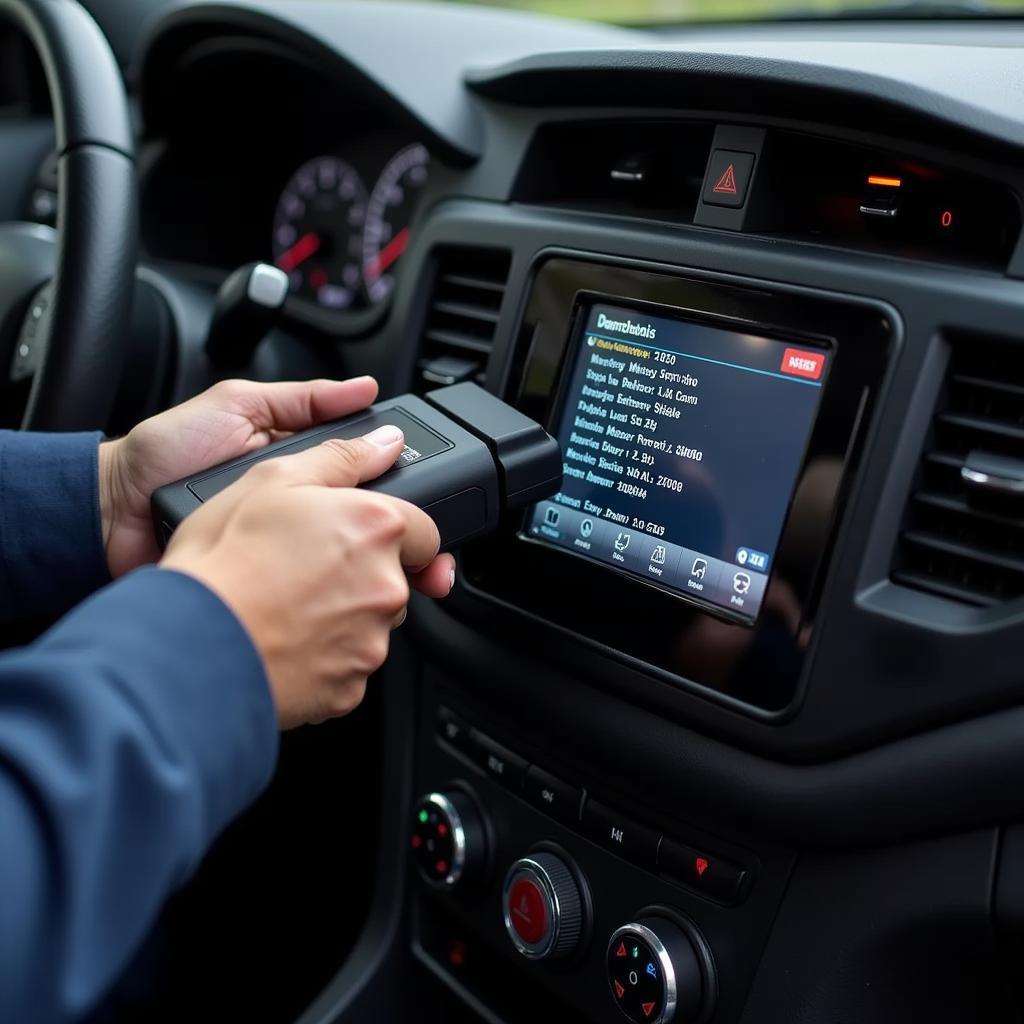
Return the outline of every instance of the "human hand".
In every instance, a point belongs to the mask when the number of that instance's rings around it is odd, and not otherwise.
[[[347,714],[363,700],[367,679],[387,658],[391,630],[404,619],[410,584],[431,597],[447,596],[454,580],[454,561],[450,555],[438,555],[439,537],[435,524],[423,511],[405,501],[358,488],[354,485],[380,475],[396,461],[404,441],[396,427],[382,427],[366,437],[349,441],[331,440],[300,453],[263,462],[190,515],[175,531],[160,566],[195,576],[223,599],[246,627],[265,664],[282,728]]]
[[[99,445],[100,501],[104,543],[111,577],[115,578],[159,558],[160,552],[153,530],[150,507],[151,495],[158,487],[258,449],[294,431],[350,414],[373,403],[379,387],[371,377],[361,377],[341,382],[325,380],[302,382],[261,383],[245,380],[223,381],[188,401],[140,423],[123,438]]]

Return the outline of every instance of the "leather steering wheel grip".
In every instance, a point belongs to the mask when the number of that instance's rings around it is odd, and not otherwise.
[[[51,286],[49,330],[43,358],[35,377],[23,426],[34,430],[70,430],[103,428],[113,407],[124,361],[134,286],[138,230],[138,204],[132,127],[122,77],[111,48],[95,21],[75,0],[0,0],[0,16],[14,22],[30,39],[42,61],[53,107],[58,156],[59,187],[57,265]]]

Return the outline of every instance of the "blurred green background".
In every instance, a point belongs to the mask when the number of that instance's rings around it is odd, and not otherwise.
[[[632,25],[655,24],[678,24],[704,21],[755,20],[789,16],[826,17],[842,12],[904,12],[911,6],[908,2],[887,0],[461,0],[465,2],[520,9],[582,19],[599,20]],[[987,13],[1007,13],[1022,9],[1023,0],[929,0],[918,5],[921,14],[939,16],[945,13],[983,16]]]

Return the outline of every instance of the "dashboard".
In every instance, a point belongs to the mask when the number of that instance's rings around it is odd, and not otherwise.
[[[1015,942],[1012,861],[1001,855],[1024,808],[1008,780],[1024,772],[1019,746],[1020,522],[1013,481],[1024,479],[1021,247],[1024,123],[1003,89],[1022,69],[1018,50],[966,31],[955,44],[923,34],[816,39],[695,32],[677,38],[457,8],[387,5],[250,6],[238,25],[218,6],[169,14],[146,52],[140,88],[148,132],[163,154],[148,173],[146,248],[172,262],[226,267],[262,255],[293,273],[294,330],[335,369],[381,373],[390,392],[474,379],[548,428],[563,446],[562,490],[461,551],[456,593],[442,605],[415,603],[407,638],[410,668],[384,674],[412,714],[390,718],[383,772],[394,801],[381,823],[377,918],[392,944],[467,1012],[500,1023],[555,1017],[571,1022],[891,1019],[896,1006],[916,1020],[1016,1019],[1018,979],[995,951]],[[358,948],[310,1012],[309,1020],[358,1019],[389,996],[387,973],[357,976]],[[408,895],[395,895],[394,872],[410,879]]]
[[[1017,21],[788,23],[643,32],[452,4],[255,2],[190,4],[161,15],[136,57],[145,278],[177,313],[177,369],[168,400],[185,398],[202,378],[202,339],[214,290],[237,265],[273,261],[291,280],[286,316],[261,345],[252,376],[377,374],[386,396],[471,379],[544,425],[563,447],[562,490],[461,551],[454,594],[440,605],[416,599],[379,682],[383,721],[374,739],[380,820],[358,833],[371,848],[372,900],[361,936],[302,1017],[304,1024],[366,1020],[564,1021],[568,1024],[1019,1020],[1022,1012],[1024,756],[1024,603],[1024,30]]]

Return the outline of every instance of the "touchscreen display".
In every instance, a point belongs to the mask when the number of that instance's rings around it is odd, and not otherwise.
[[[832,354],[828,348],[748,334],[597,303],[583,311],[583,331],[574,348],[554,423],[563,454],[564,482],[559,495],[530,509],[524,530],[528,536],[613,567],[673,593],[720,608],[751,623],[760,612],[775,553],[809,441]]]

